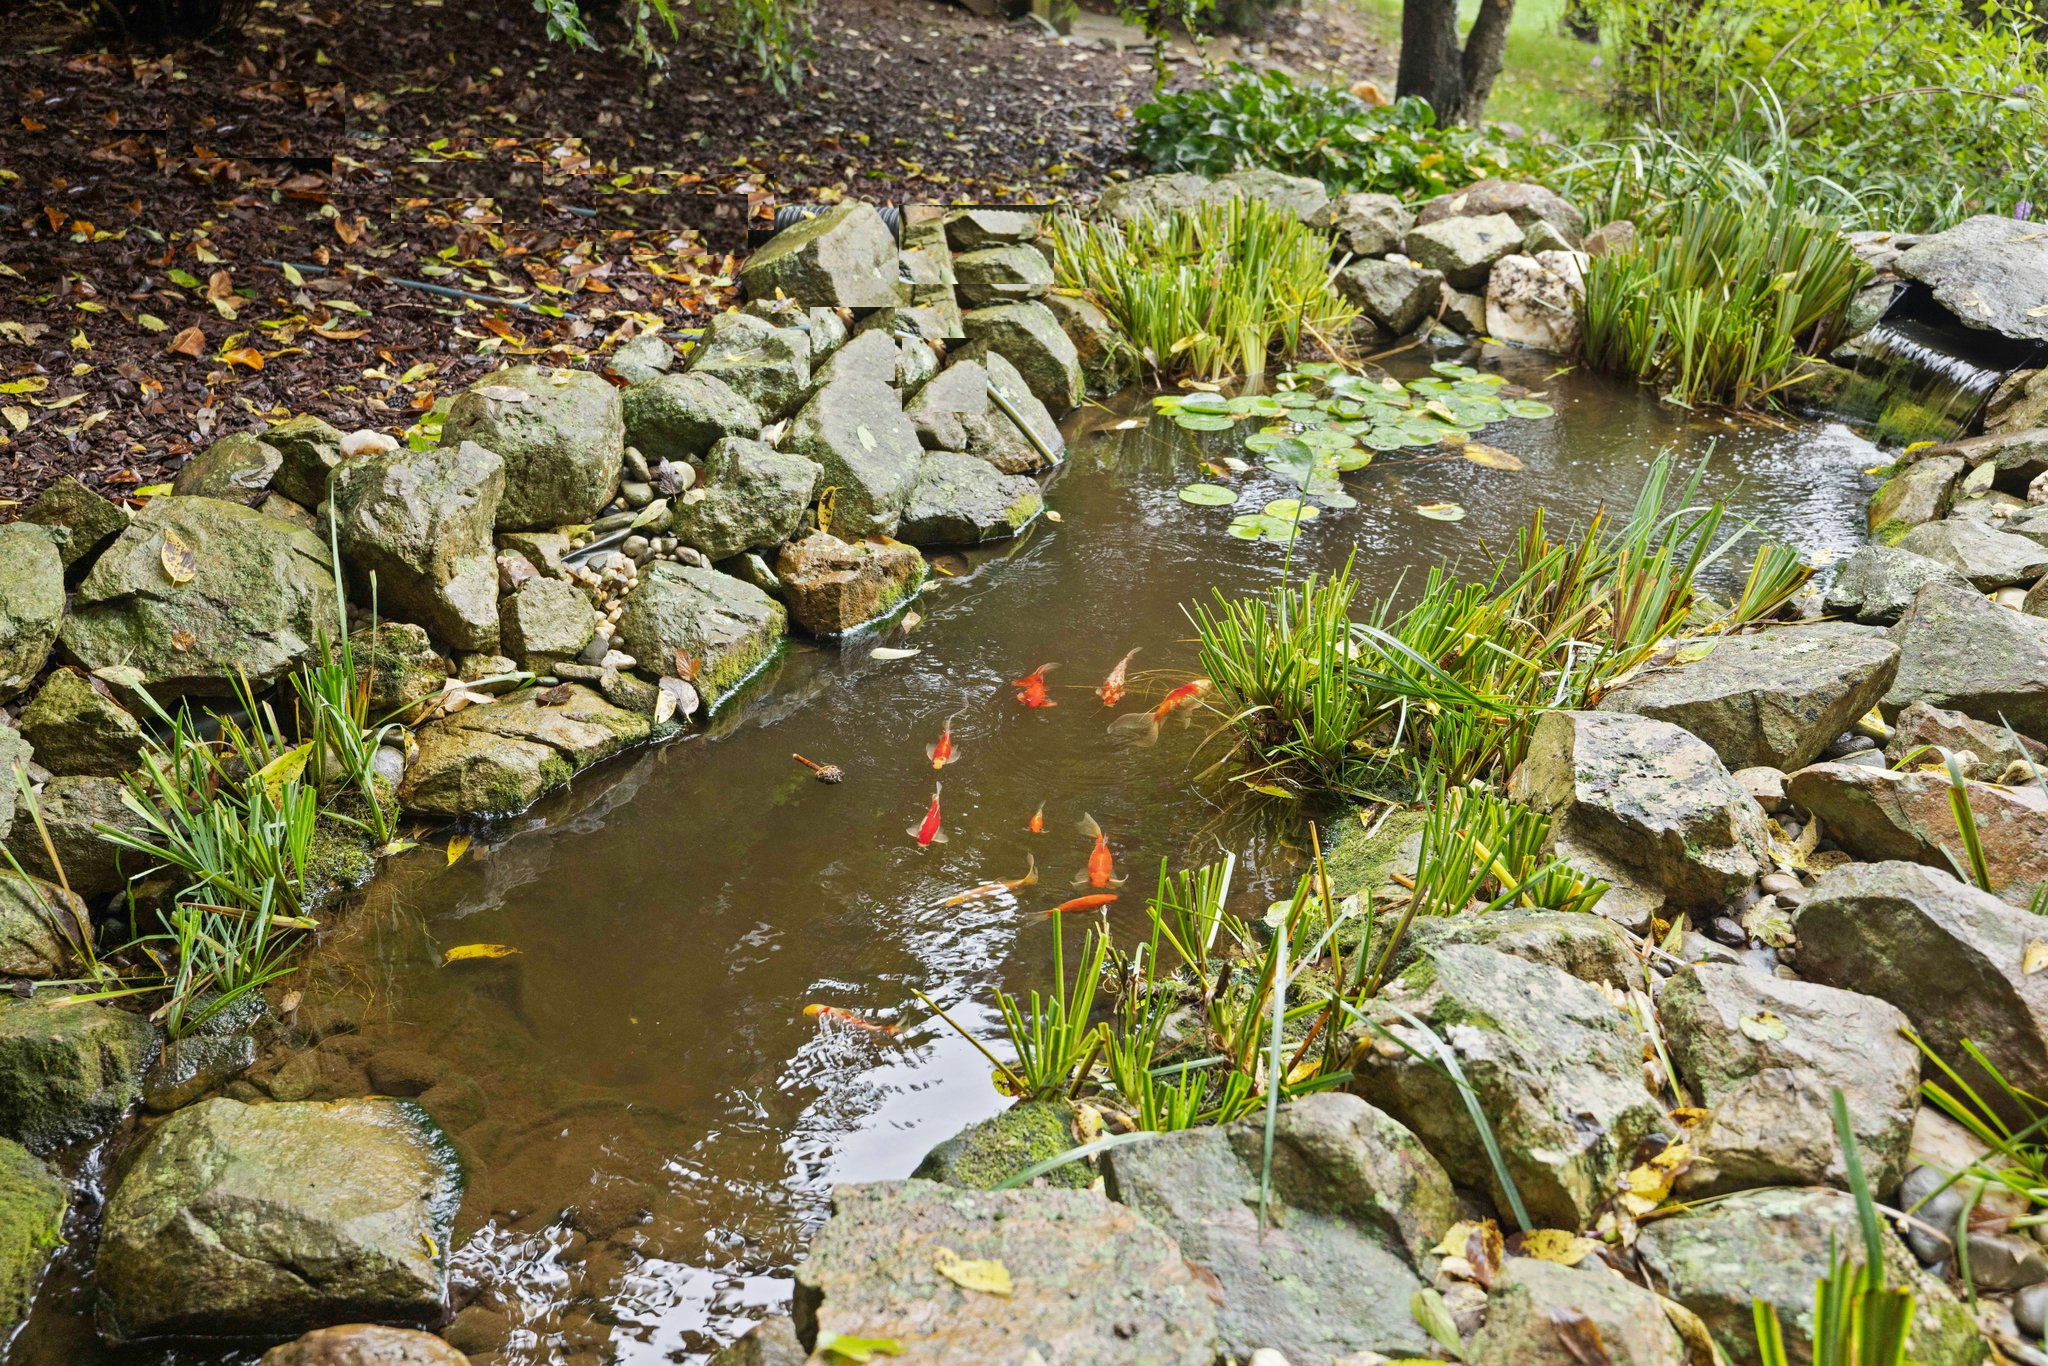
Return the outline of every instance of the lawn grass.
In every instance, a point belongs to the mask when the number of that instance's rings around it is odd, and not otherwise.
[[[1516,123],[1528,130],[1548,132],[1565,141],[1595,134],[1600,126],[1604,47],[1576,41],[1561,30],[1559,22],[1566,0],[1518,0],[1510,30],[1504,67],[1486,112],[1491,121]],[[1388,47],[1398,49],[1402,0],[1344,0],[1376,26]],[[1463,18],[1468,25],[1480,0],[1463,0]]]

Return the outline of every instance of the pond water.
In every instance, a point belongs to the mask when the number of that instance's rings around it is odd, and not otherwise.
[[[906,1176],[931,1145],[1002,1106],[986,1061],[917,1003],[921,989],[1001,1052],[991,991],[1040,983],[1053,943],[1043,909],[1064,898],[1089,849],[1076,826],[1091,813],[1136,883],[1111,920],[1129,930],[1161,858],[1188,865],[1229,846],[1242,860],[1236,895],[1259,907],[1289,886],[1302,857],[1291,825],[1200,782],[1202,728],[1168,729],[1156,749],[1114,748],[1094,685],[1133,646],[1131,711],[1151,704],[1194,671],[1184,602],[1269,588],[1283,571],[1284,547],[1226,536],[1229,511],[1187,506],[1175,495],[1233,435],[1115,424],[1147,408],[1138,395],[1071,419],[1072,456],[1047,493],[1060,518],[935,580],[915,606],[922,621],[838,646],[798,645],[701,736],[614,762],[522,818],[484,833],[456,864],[434,846],[395,859],[297,980],[303,1016],[353,1021],[315,1050],[338,1089],[420,1090],[471,1166],[454,1276],[513,1330],[499,1363],[691,1361],[786,1303],[788,1271],[826,1211],[832,1183]],[[1578,525],[1602,503],[1626,506],[1658,450],[1706,461],[1706,491],[1807,552],[1841,553],[1862,539],[1862,472],[1881,457],[1840,426],[1762,427],[1687,416],[1632,388],[1553,371],[1543,357],[1505,354],[1476,362],[1550,396],[1555,417],[1498,424],[1480,437],[1523,460],[1519,473],[1397,452],[1345,480],[1361,506],[1305,524],[1294,567],[1332,568],[1355,550],[1366,596],[1393,592],[1437,562],[1475,564],[1546,503],[1556,526]],[[7,1358],[10,1363],[241,1363],[258,1355],[210,1346],[101,1349],[89,1334],[90,1286],[70,1252]],[[1043,882],[1023,894],[944,906],[961,889],[1022,873],[1031,856]],[[902,1027],[894,1036],[819,1025],[801,1012],[814,1001]],[[1004,684],[1046,661],[1055,707],[1028,711]],[[905,831],[924,814],[938,776],[947,842],[921,851]],[[442,950],[471,942],[514,945],[517,958],[439,968]],[[924,753],[950,715],[960,760],[936,776]],[[1245,479],[1251,507],[1294,490],[1261,469]],[[791,752],[843,767],[842,786],[815,783]],[[1411,509],[1436,500],[1463,504],[1464,522],[1431,522]],[[906,659],[875,659],[876,645],[919,649]],[[90,1248],[89,1216],[72,1242]],[[1045,833],[1026,831],[1042,804]]]

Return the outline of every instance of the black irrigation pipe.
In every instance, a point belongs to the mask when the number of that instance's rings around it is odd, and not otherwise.
[[[515,309],[550,317],[537,306],[523,301],[506,299],[473,291],[405,278],[376,275],[375,280],[456,300],[470,300],[495,306]],[[329,268],[266,258],[263,263],[281,269],[288,268],[301,274],[328,275],[336,273]],[[702,329],[679,329],[662,335],[694,340],[702,335]]]

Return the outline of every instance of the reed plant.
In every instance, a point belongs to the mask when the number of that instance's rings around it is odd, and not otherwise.
[[[1304,226],[1295,216],[1257,199],[1236,198],[1120,223],[1063,216],[1053,221],[1057,287],[1085,297],[1100,307],[1157,379],[1259,379],[1272,356],[1291,359],[1311,340],[1330,351],[1357,313],[1334,289],[1327,237]]]

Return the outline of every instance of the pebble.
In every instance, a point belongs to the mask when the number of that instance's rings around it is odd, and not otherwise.
[[[1784,785],[1785,775],[1781,770],[1766,766],[1754,766],[1738,770],[1731,775],[1766,814],[1774,814],[1785,808]]]
[[[1260,1348],[1251,1353],[1247,1366],[1292,1366],[1288,1358],[1278,1350],[1270,1348]]]
[[[2016,1325],[2030,1338],[2039,1341],[2048,1330],[2048,1283],[2036,1283],[2020,1290],[2013,1298],[2011,1308]]]
[[[624,468],[633,481],[648,482],[652,477],[651,471],[645,456],[636,447],[628,445],[624,451]]]
[[[1992,601],[2000,605],[2017,609],[2023,607],[2027,596],[2027,590],[2023,588],[2009,587],[1996,590],[1991,596]]]
[[[591,530],[594,535],[599,536],[631,525],[634,519],[631,509],[623,509],[610,513],[598,519],[591,524]]]
[[[578,655],[578,662],[595,665],[599,663],[610,650],[610,633],[601,626],[598,631]]]
[[[1949,1259],[1951,1239],[1938,1235],[1923,1225],[1952,1230],[1963,1212],[1963,1197],[1954,1185],[1931,1198],[1927,1198],[1947,1177],[1935,1168],[1920,1166],[1909,1172],[1902,1183],[1899,1199],[1899,1208],[1910,1209],[1925,1198],[1926,1203],[1913,1212],[1917,1223],[1907,1226],[1905,1240],[1915,1256],[1924,1266],[1935,1267]]]
[[[637,663],[637,659],[632,655],[614,649],[608,651],[600,658],[599,663],[602,668],[623,670],[633,668]]]
[[[1774,871],[1763,876],[1760,880],[1762,892],[1781,897],[1803,889],[1803,885],[1795,875],[1779,871]]]
[[[1844,759],[1849,755],[1877,748],[1875,741],[1869,737],[1852,732],[1845,732],[1834,740],[1823,752],[1821,757],[1823,761],[1836,761]]]
[[[1708,923],[1705,932],[1709,938],[1727,947],[1742,948],[1748,946],[1749,936],[1738,921],[1726,916],[1717,916]]]
[[[627,537],[621,544],[620,548],[623,553],[637,561],[646,555],[652,547],[648,538],[640,535],[633,535]]]
[[[2031,1239],[2008,1233],[1978,1230],[1967,1235],[1972,1280],[1980,1290],[2005,1291],[2048,1282],[2048,1257],[2040,1246]]]

